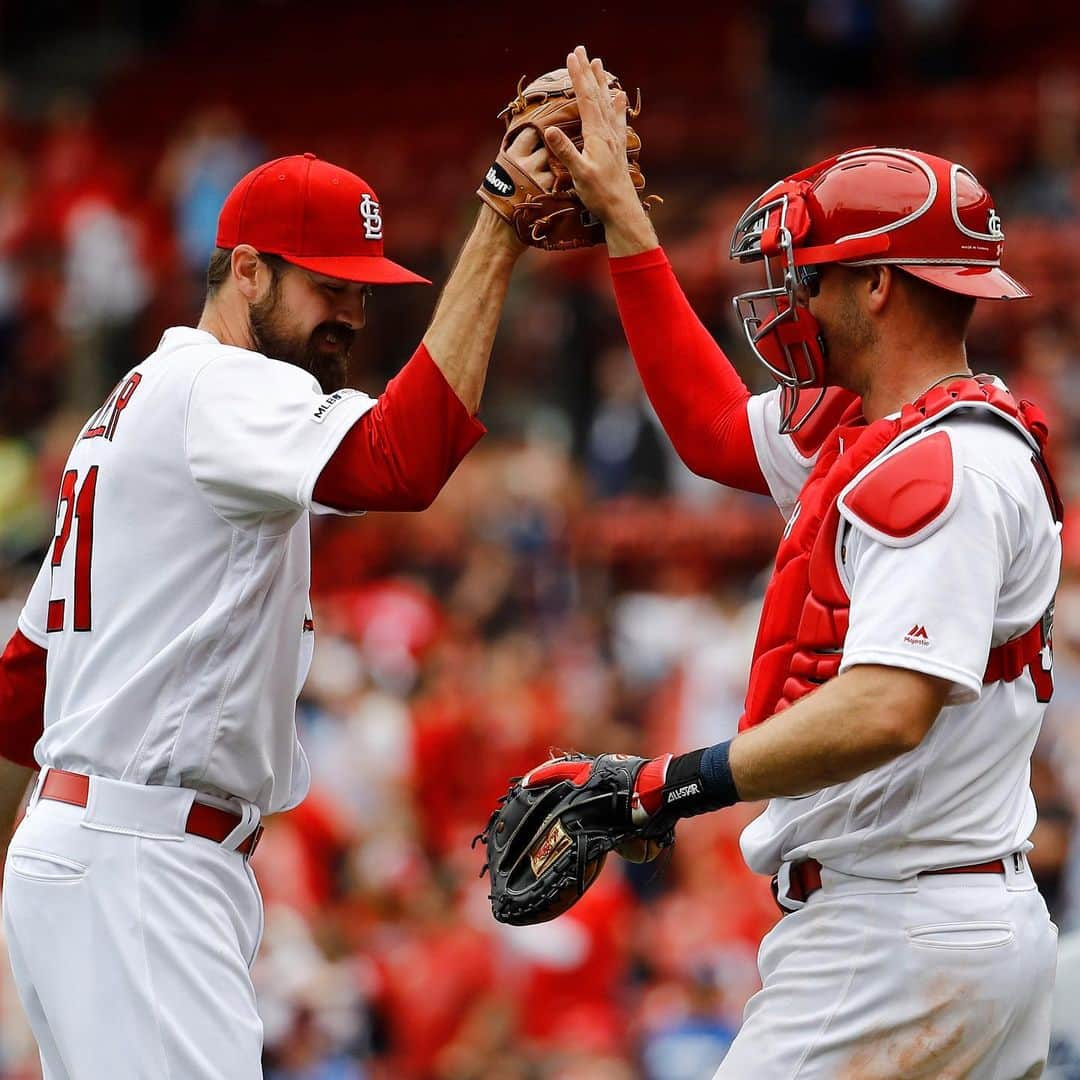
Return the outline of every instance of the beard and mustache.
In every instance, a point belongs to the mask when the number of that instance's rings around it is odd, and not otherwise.
[[[279,291],[276,284],[262,300],[249,303],[250,326],[253,348],[269,357],[289,363],[311,373],[319,383],[325,393],[330,394],[345,387],[348,382],[351,351],[356,331],[346,324],[338,321],[322,322],[306,337],[289,324],[287,314],[279,300]]]

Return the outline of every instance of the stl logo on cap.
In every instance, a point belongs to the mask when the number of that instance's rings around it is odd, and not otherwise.
[[[216,246],[228,249],[245,243],[260,252],[276,255],[299,267],[334,278],[373,285],[431,282],[385,257],[383,249],[383,218],[378,197],[364,179],[345,169],[307,153],[280,157],[255,168],[234,186],[220,212]],[[358,217],[364,229],[357,229]]]
[[[372,240],[382,240],[382,221],[380,205],[367,193],[363,193],[359,204],[358,211],[364,223],[365,233],[365,239]]]

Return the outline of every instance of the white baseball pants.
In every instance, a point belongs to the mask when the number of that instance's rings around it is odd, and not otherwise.
[[[762,942],[758,962],[763,986],[747,1005],[743,1026],[715,1076],[717,1080],[967,1080],[1027,1080],[1042,1075],[1048,1048],[1057,933],[1023,856],[1006,858],[1007,874],[924,875],[901,883],[860,879],[822,869],[822,887],[799,909],[784,917]]]
[[[4,876],[3,919],[16,984],[39,1047],[45,1080],[256,1080],[261,1077],[262,1026],[248,969],[262,936],[262,904],[257,884],[244,856],[231,849],[245,837],[221,844],[185,833],[184,826],[195,794],[192,790],[134,785],[93,777],[87,808],[32,796],[29,811],[11,841]]]

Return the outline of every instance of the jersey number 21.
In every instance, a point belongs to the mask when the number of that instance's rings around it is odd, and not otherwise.
[[[98,470],[98,465],[90,466],[80,486],[78,470],[70,469],[64,474],[60,490],[57,513],[59,529],[54,538],[51,561],[52,577],[47,617],[47,632],[62,631],[65,627],[69,598],[72,602],[73,614],[72,628],[76,631],[90,631],[92,618],[91,589],[91,566],[93,539],[93,516]],[[66,583],[58,581],[57,569],[62,565],[66,549],[74,531],[75,550],[73,582],[69,592]],[[68,595],[56,596],[59,588]]]

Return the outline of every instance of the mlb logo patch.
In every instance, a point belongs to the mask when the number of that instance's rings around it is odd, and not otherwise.
[[[313,422],[322,423],[326,417],[336,406],[349,397],[358,395],[359,391],[352,389],[342,389],[328,396],[315,410],[310,418]]]

